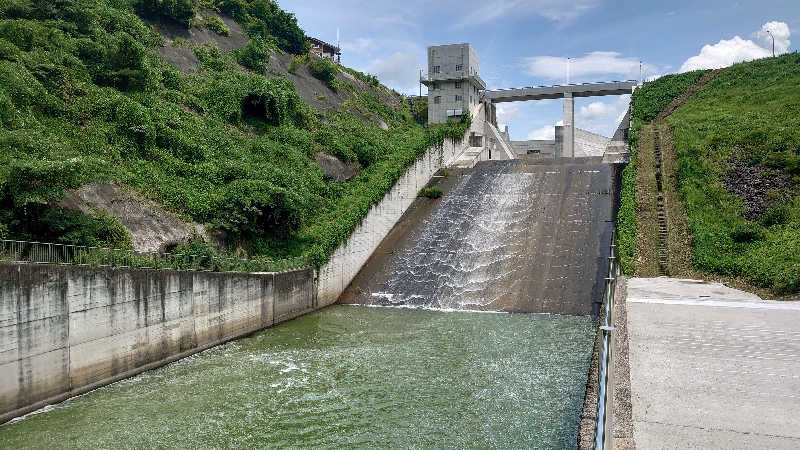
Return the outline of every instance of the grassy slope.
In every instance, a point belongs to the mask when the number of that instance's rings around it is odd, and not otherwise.
[[[688,233],[691,239],[694,267],[700,276],[743,280],[756,288],[765,288],[772,294],[787,295],[800,293],[800,197],[798,192],[775,193],[783,198],[781,208],[790,211],[783,222],[769,225],[745,220],[742,200],[728,193],[722,181],[731,164],[731,157],[743,157],[750,165],[773,167],[792,175],[800,182],[800,69],[800,55],[790,54],[781,57],[740,64],[724,70],[710,83],[701,89],[684,105],[666,119],[675,140],[666,147],[674,148],[677,165],[677,181],[683,212],[688,218]],[[648,187],[637,185],[637,156],[643,127],[656,116],[658,112],[698,79],[701,72],[665,77],[647,84],[634,93],[632,104],[634,121],[631,137],[634,159],[624,172],[621,209],[618,223],[621,257],[626,274],[637,273],[635,254],[644,250],[636,248],[637,235],[645,232],[638,229],[637,218],[645,209],[637,203],[637,191]],[[662,136],[670,137],[667,130],[662,129]]]
[[[677,152],[680,188],[689,222],[695,256],[694,263],[698,269],[719,275],[744,278],[758,287],[768,288],[777,294],[800,293],[800,197],[798,192],[779,193],[789,211],[785,222],[768,226],[744,220],[744,210],[741,199],[728,194],[721,180],[730,165],[731,155],[745,157],[750,164],[771,166],[788,172],[800,182],[800,55],[790,54],[774,59],[767,59],[737,65],[727,69],[668,119],[674,131],[675,147]],[[752,231],[752,240],[733,239],[743,230]]]
[[[82,244],[125,245],[118,228],[105,217],[80,217],[50,207],[65,191],[90,182],[114,181],[135,190],[191,220],[215,226],[256,255],[281,256],[309,255],[320,265],[403,173],[404,169],[427,148],[448,136],[461,137],[465,124],[425,129],[415,122],[407,105],[393,108],[381,103],[371,91],[340,82],[336,87],[352,92],[354,108],[371,111],[391,127],[385,131],[346,112],[329,112],[323,117],[302,102],[290,81],[282,77],[267,77],[249,72],[236,64],[243,59],[212,48],[196,48],[201,70],[197,75],[183,75],[161,59],[155,51],[164,41],[134,13],[134,0],[62,0],[54,7],[23,0],[0,0],[0,237],[52,240]],[[360,163],[363,169],[354,180],[341,184],[325,181],[312,156],[323,150]],[[249,33],[272,46],[281,40],[264,34],[264,22],[244,14],[239,15]],[[254,99],[267,106],[260,116],[242,114],[245,99]],[[226,0],[219,3],[247,8],[248,3]],[[270,6],[268,1],[259,0],[250,5]]]
[[[618,219],[618,241],[621,263],[624,273],[631,275],[635,274],[636,264],[635,256],[638,227],[636,198],[637,192],[637,178],[638,150],[641,131],[644,125],[650,122],[666,107],[702,77],[704,71],[696,71],[681,74],[669,75],[662,77],[655,81],[646,83],[634,92],[631,103],[632,125],[629,139],[632,153],[631,161],[624,170],[621,192],[621,201]]]

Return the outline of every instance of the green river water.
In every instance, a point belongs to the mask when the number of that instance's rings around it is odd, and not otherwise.
[[[574,448],[596,324],[588,317],[501,314],[339,306],[334,306],[68,401],[0,427],[0,448],[279,448],[296,447],[403,448]]]

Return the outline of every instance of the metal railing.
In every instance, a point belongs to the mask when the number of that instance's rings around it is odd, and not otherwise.
[[[0,240],[0,261],[23,264],[45,264],[148,269],[225,272],[279,272],[311,266],[308,257],[300,257],[276,260],[258,257],[249,259],[231,257],[209,253],[204,254],[141,252],[129,250],[50,243],[9,240]]]
[[[613,424],[613,359],[614,337],[614,301],[616,289],[616,281],[619,274],[619,266],[616,242],[616,232],[613,231],[610,251],[608,275],[605,280],[604,301],[606,305],[603,324],[600,328],[602,335],[600,368],[598,382],[599,386],[597,410],[595,433],[595,450],[611,449],[613,436],[612,428]]]

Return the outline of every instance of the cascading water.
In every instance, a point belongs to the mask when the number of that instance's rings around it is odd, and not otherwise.
[[[611,168],[595,159],[577,159],[533,163],[520,160],[487,162],[463,173],[431,213],[399,242],[392,256],[382,264],[353,282],[370,287],[357,297],[355,302],[387,306],[407,306],[443,309],[468,309],[563,313],[583,315],[596,313],[595,301],[601,292],[605,253],[610,237],[613,205]]]
[[[486,163],[448,179],[449,191],[440,201],[418,202],[425,221],[413,217],[397,225],[391,250],[382,244],[350,287],[367,286],[354,299],[364,303],[462,309],[553,312],[572,315],[510,315],[333,306],[52,407],[0,428],[0,448],[191,448],[338,447],[575,448],[596,324],[589,315],[598,281],[601,285],[611,226],[611,168],[596,162],[571,160],[536,164],[520,161]]]

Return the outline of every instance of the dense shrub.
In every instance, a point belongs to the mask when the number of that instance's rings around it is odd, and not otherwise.
[[[287,69],[289,73],[295,74],[297,70],[307,62],[308,56],[293,55],[290,59],[289,67]]]
[[[328,87],[333,88],[335,87],[336,74],[338,73],[337,65],[332,61],[326,58],[315,57],[311,57],[308,62],[308,66],[311,73],[314,77],[325,83]]]
[[[265,74],[269,68],[270,49],[265,40],[259,37],[251,39],[247,46],[237,50],[237,60],[239,64],[259,74]]]
[[[426,187],[422,189],[419,193],[418,197],[424,197],[432,199],[436,199],[441,197],[443,195],[443,191],[441,187],[437,186],[431,187]]]
[[[197,13],[195,0],[136,0],[137,9],[141,14],[151,17],[164,17],[172,19],[190,28]]]
[[[230,30],[221,18],[214,16],[205,18],[203,22],[203,26],[211,30],[220,35],[225,36],[230,36],[231,34]]]
[[[249,3],[248,10],[253,19],[247,25],[248,33],[252,36],[258,36],[265,38],[271,36],[275,38],[278,45],[281,49],[293,54],[304,54],[308,52],[309,46],[304,32],[298,25],[295,15],[282,10],[273,0],[255,0]]]

